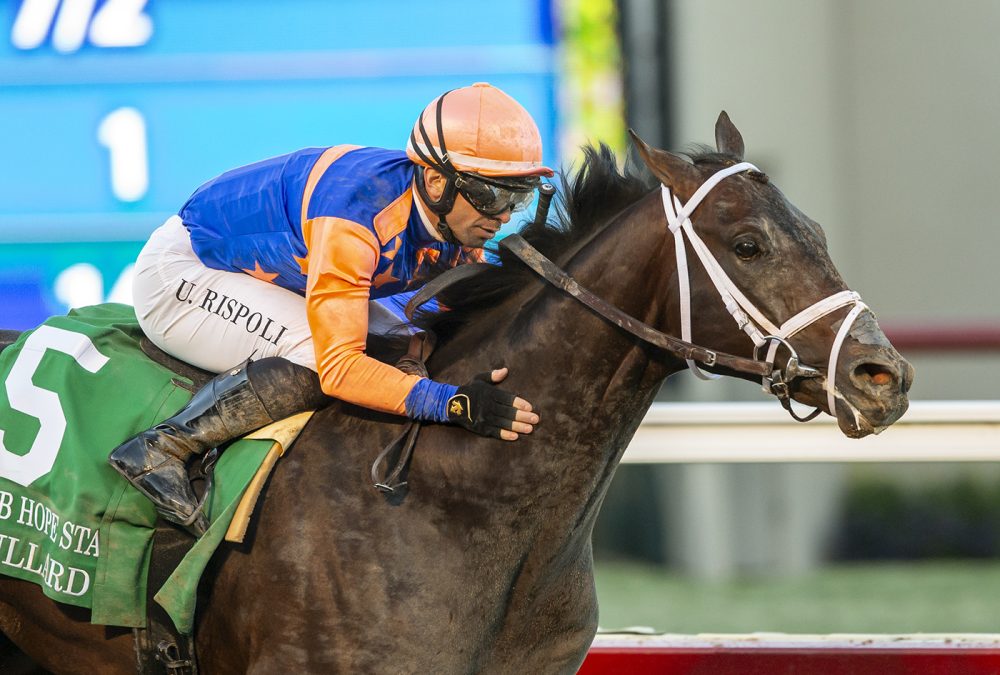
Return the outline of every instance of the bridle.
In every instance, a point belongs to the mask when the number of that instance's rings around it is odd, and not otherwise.
[[[850,290],[843,290],[812,304],[778,326],[771,322],[734,284],[694,229],[690,217],[711,190],[727,177],[746,171],[761,172],[750,162],[742,162],[718,171],[702,184],[684,205],[668,186],[661,184],[661,194],[668,227],[674,237],[679,284],[682,341],[691,341],[690,285],[685,242],[685,236],[705,268],[726,309],[738,326],[754,343],[754,360],[758,360],[762,351],[766,348],[764,362],[771,366],[771,374],[762,378],[763,391],[776,396],[792,417],[799,421],[809,421],[821,412],[818,407],[805,417],[800,417],[790,405],[790,385],[794,380],[821,377],[820,370],[802,364],[790,340],[796,334],[832,312],[846,306],[853,306],[843,321],[832,345],[824,385],[827,394],[830,414],[836,416],[835,400],[841,400],[850,408],[857,422],[859,413],[839,392],[835,386],[837,365],[841,348],[850,329],[860,314],[868,309],[858,293]],[[790,354],[783,371],[773,368],[778,349],[783,346]],[[694,360],[687,360],[689,367],[700,379],[714,379],[717,375],[703,373]]]
[[[791,385],[796,380],[823,377],[819,369],[801,363],[790,339],[796,334],[837,309],[852,305],[833,341],[824,383],[831,415],[836,416],[836,401],[841,401],[849,408],[859,425],[860,412],[840,394],[835,385],[837,363],[842,345],[858,316],[868,308],[857,293],[849,290],[840,291],[809,306],[777,327],[733,283],[694,229],[690,217],[707,195],[725,178],[746,171],[760,171],[752,163],[743,162],[720,170],[703,183],[684,205],[665,184],[660,186],[668,228],[674,235],[679,284],[681,323],[681,340],[657,330],[616,308],[577,283],[573,278],[517,234],[508,235],[499,243],[545,280],[573,297],[623,330],[686,361],[690,369],[701,379],[713,379],[719,376],[702,372],[699,366],[720,367],[761,378],[763,392],[775,395],[794,420],[808,422],[821,412],[818,407],[806,416],[799,416],[791,406]],[[727,310],[738,326],[754,343],[753,359],[704,348],[691,342],[690,286],[685,237],[706,269]],[[440,275],[422,287],[407,304],[406,315],[410,319],[416,309],[447,286],[477,273],[486,263],[462,265]],[[545,223],[554,188],[550,184],[542,184],[535,224]],[[783,370],[774,366],[778,350],[783,345],[789,354]],[[766,346],[765,357],[759,357]]]

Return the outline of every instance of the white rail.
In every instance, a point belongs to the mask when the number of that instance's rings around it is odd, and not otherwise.
[[[796,423],[776,402],[746,403],[657,403],[652,406],[623,457],[625,463],[757,463],[780,462],[945,462],[1000,461],[1000,401],[914,401],[904,417],[880,435],[850,440],[840,432],[833,418],[823,415],[808,424]]]

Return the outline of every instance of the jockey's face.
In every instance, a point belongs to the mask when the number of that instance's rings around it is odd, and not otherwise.
[[[465,246],[479,248],[495,236],[502,225],[510,221],[512,212],[506,211],[494,216],[485,216],[475,209],[460,193],[456,197],[453,209],[447,216],[447,222],[456,238]]]
[[[511,211],[506,211],[494,216],[485,216],[475,209],[462,195],[457,193],[452,211],[446,215],[446,221],[453,234],[464,246],[477,248],[481,248],[486,242],[494,237],[501,226],[511,220]],[[439,199],[444,190],[446,180],[443,175],[432,169],[426,169],[424,173],[425,183],[429,196],[433,199]]]

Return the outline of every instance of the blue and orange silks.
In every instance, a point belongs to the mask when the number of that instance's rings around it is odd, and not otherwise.
[[[407,374],[365,355],[369,300],[393,295],[421,285],[432,271],[482,259],[482,250],[465,248],[437,240],[426,227],[413,201],[414,164],[400,151],[346,145],[302,150],[229,171],[200,187],[178,213],[191,235],[192,248],[203,263],[210,268],[244,273],[304,295],[323,389],[327,394],[365,407],[424,418],[435,418],[455,388]]]

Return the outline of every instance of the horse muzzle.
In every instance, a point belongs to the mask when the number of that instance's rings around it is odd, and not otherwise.
[[[856,438],[879,433],[896,421],[907,411],[909,403],[908,395],[915,373],[913,366],[890,346],[855,346],[863,349],[850,349],[854,354],[845,360],[837,378],[838,386],[835,398],[835,414],[840,428],[845,435]]]

